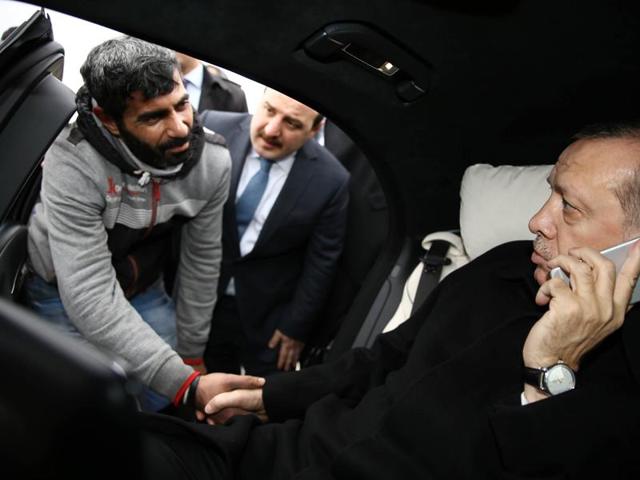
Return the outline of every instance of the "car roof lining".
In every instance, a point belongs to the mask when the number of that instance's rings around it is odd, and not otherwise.
[[[401,0],[395,2],[320,0],[307,1],[302,9],[298,0],[281,0],[275,10],[269,2],[193,0],[176,4],[148,0],[99,2],[43,1],[44,5],[193,54],[290,94],[328,115],[359,144],[375,168],[395,213],[399,216],[395,226],[411,236],[456,226],[459,206],[458,187],[465,167],[476,162],[523,165],[554,162],[570,135],[590,121],[636,116],[638,108],[640,29],[638,23],[640,8],[630,0],[588,0],[580,2],[516,1],[492,2],[485,8],[461,2]],[[374,26],[434,67],[428,95],[411,105],[403,105],[384,81],[347,62],[320,63],[302,51],[302,42],[322,27],[338,21],[355,21]]]

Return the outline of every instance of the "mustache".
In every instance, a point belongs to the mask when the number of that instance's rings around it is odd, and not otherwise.
[[[171,139],[164,143],[158,146],[159,150],[160,150],[164,153],[168,150],[179,147],[189,142],[192,138],[192,134],[190,133],[184,137]]]
[[[533,247],[536,252],[547,261],[551,259],[551,255],[549,251],[548,246],[544,243],[544,239],[539,235],[533,240]]]
[[[263,139],[269,143],[278,147],[282,147],[282,145],[280,141],[277,138],[273,137],[266,136],[264,133],[260,133],[259,136]]]

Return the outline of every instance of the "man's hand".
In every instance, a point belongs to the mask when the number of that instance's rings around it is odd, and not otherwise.
[[[537,368],[550,366],[561,360],[577,371],[584,355],[600,343],[603,339],[622,326],[632,292],[640,271],[640,241],[630,249],[629,255],[622,268],[616,276],[614,264],[592,248],[578,248],[570,250],[568,255],[560,255],[548,263],[551,268],[559,266],[570,275],[571,286],[558,279],[550,279],[541,286],[536,296],[536,303],[540,305],[548,305],[549,309],[531,329],[523,347],[523,358],[525,366]],[[525,385],[525,395],[530,402],[545,398],[543,394],[530,385]]]
[[[223,393],[215,396],[205,407],[205,412],[207,415],[207,422],[210,424],[221,424],[225,422],[234,415],[245,414],[255,414],[263,423],[269,420],[265,410],[262,397],[263,393],[262,388],[249,390],[241,389]]]
[[[205,419],[204,409],[208,402],[217,395],[224,392],[229,392],[236,389],[245,389],[249,390],[254,389],[261,389],[265,382],[264,378],[242,375],[238,375],[222,373],[214,373],[201,376],[197,387],[195,403],[196,409],[196,418],[201,421]]]
[[[297,363],[304,346],[304,342],[294,339],[283,334],[280,330],[276,329],[268,344],[269,348],[273,349],[280,345],[277,366],[278,369],[287,371],[295,369]]]

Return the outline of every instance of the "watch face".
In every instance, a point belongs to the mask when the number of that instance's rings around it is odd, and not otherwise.
[[[575,376],[572,370],[566,364],[556,364],[548,369],[545,373],[544,377],[544,381],[546,388],[551,395],[556,395],[575,388]]]

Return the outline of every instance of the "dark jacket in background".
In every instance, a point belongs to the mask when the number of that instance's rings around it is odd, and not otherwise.
[[[245,94],[241,87],[237,84],[225,78],[213,75],[205,65],[203,72],[203,80],[201,90],[201,94],[197,111],[202,112],[206,110],[214,110],[234,112],[247,112],[247,104]]]

